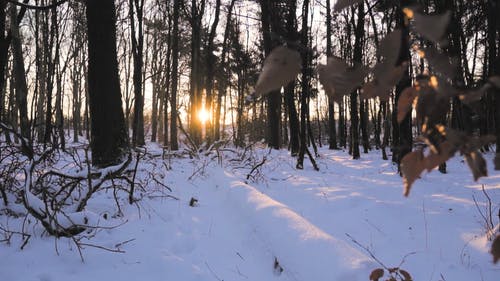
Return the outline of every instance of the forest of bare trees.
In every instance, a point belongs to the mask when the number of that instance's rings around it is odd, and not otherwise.
[[[3,125],[17,131],[30,143],[39,143],[64,148],[66,140],[77,141],[84,135],[97,142],[106,137],[119,149],[144,145],[146,140],[157,141],[172,150],[178,149],[178,127],[182,126],[193,145],[209,144],[222,139],[230,139],[237,147],[262,138],[273,148],[287,147],[302,161],[304,153],[327,142],[332,149],[348,148],[354,159],[361,157],[359,147],[364,151],[381,148],[385,159],[390,148],[393,162],[398,163],[411,149],[413,140],[420,134],[410,113],[401,123],[396,122],[398,100],[403,90],[414,83],[420,75],[439,75],[458,91],[479,89],[488,83],[488,78],[497,74],[498,63],[498,25],[495,15],[499,12],[495,1],[351,1],[339,1],[335,9],[330,1],[132,1],[83,2],[77,1],[42,1],[30,2],[2,1],[0,14],[2,34],[1,116]],[[372,66],[384,57],[384,51],[378,49],[385,36],[395,30],[401,30],[403,39],[396,65],[403,63],[407,66],[401,77],[383,97],[367,99],[354,87],[349,95],[325,97],[323,87],[319,86],[316,66],[329,57],[339,58],[348,65]],[[449,100],[448,112],[441,121],[448,127],[465,131],[469,134],[486,135],[496,134],[495,87],[489,87],[485,96],[472,103],[457,96]],[[278,46],[284,45],[300,53],[302,73],[295,82],[284,86],[284,92],[251,98],[262,59]],[[423,17],[447,17],[439,22],[434,19],[420,25],[403,12],[407,6]],[[445,33],[443,38],[430,38],[419,31],[435,23]],[[18,142],[17,138],[4,129],[6,142]],[[95,143],[93,150],[111,151],[115,149]],[[447,55],[449,64],[444,71],[439,68],[444,62]],[[436,57],[421,56],[427,50]],[[122,117],[128,130],[120,127]],[[200,111],[204,112],[205,120],[199,120]],[[341,10],[336,8],[349,4],[355,4]],[[117,118],[106,115],[116,111]],[[117,132],[108,131],[109,127],[116,128]],[[99,13],[93,14],[93,4]],[[111,157],[120,157],[116,151]]]
[[[47,149],[64,151],[69,143],[89,144],[92,165],[101,168],[122,163],[131,157],[129,151],[157,141],[165,151],[187,150],[203,151],[223,142],[242,148],[263,140],[271,149],[288,149],[297,160],[296,168],[301,169],[310,164],[317,170],[318,147],[326,145],[331,149],[341,149],[358,160],[371,150],[379,150],[381,158],[394,163],[405,179],[406,193],[422,171],[438,167],[441,172],[446,173],[446,161],[457,152],[465,156],[475,179],[488,175],[481,152],[497,150],[500,145],[500,48],[500,4],[498,0],[444,1],[423,0],[279,1],[203,0],[181,1],[139,0],[38,0],[30,1],[0,0],[0,145],[3,151],[15,147],[35,165],[43,158]],[[0,181],[0,194],[6,204],[9,187]],[[14,170],[5,170],[1,181],[15,174]],[[500,153],[495,158],[495,169],[500,169]]]

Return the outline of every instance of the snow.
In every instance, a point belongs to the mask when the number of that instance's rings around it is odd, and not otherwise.
[[[458,156],[448,162],[448,174],[443,175],[436,171],[423,175],[414,185],[408,199],[403,196],[402,181],[391,162],[381,160],[380,150],[364,154],[360,160],[352,160],[346,152],[321,149],[318,161],[320,172],[315,171],[306,158],[304,170],[295,170],[295,161],[286,150],[273,151],[257,148],[243,156],[248,161],[231,161],[241,157],[243,152],[234,150],[221,151],[222,164],[212,155],[200,155],[200,159],[178,158],[163,160],[159,157],[140,161],[137,179],[148,183],[145,190],[138,188],[135,198],[142,198],[134,204],[128,204],[126,192],[120,191],[120,214],[111,188],[102,190],[90,200],[85,212],[68,214],[67,220],[102,228],[92,228],[76,237],[82,245],[83,262],[73,239],[49,237],[34,219],[17,218],[0,215],[0,225],[15,232],[24,229],[33,235],[21,251],[22,237],[14,234],[10,244],[0,242],[0,280],[26,281],[93,280],[197,280],[279,280],[286,281],[367,280],[371,270],[382,266],[371,257],[370,253],[387,267],[399,267],[408,271],[414,280],[499,281],[500,266],[492,263],[483,219],[478,209],[486,213],[488,202],[481,189],[483,184],[493,204],[493,221],[498,229],[498,212],[500,201],[500,173],[490,168],[490,176],[474,183],[466,165]],[[258,163],[266,156],[266,163],[246,180],[254,162]],[[152,172],[165,185],[171,188],[173,193],[148,178]],[[150,144],[146,150],[153,155],[161,155],[158,146]],[[198,200],[194,207],[189,206],[192,197]],[[486,155],[489,164],[494,155]],[[275,260],[283,270],[275,269]],[[29,202],[37,201],[32,193]],[[163,165],[162,161],[170,161],[169,165]]]

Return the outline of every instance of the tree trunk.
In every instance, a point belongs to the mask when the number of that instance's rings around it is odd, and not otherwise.
[[[267,133],[266,135],[268,146],[274,149],[280,149],[281,145],[281,140],[280,136],[281,128],[281,96],[279,90],[271,92],[267,96]],[[271,21],[276,21],[280,19],[273,14],[273,2],[261,0],[260,3],[264,45],[265,55],[267,56],[275,46],[272,41],[271,36],[271,32],[276,32],[271,27]]]
[[[295,102],[294,83],[288,85],[285,89],[285,101],[287,109],[289,122],[290,126],[290,140],[291,156],[297,156],[299,152],[300,147],[299,136],[300,132],[299,130],[300,126],[298,116],[297,110],[295,106]]]
[[[170,104],[171,106],[170,131],[170,146],[171,150],[178,150],[177,129],[177,114],[178,116],[177,107],[178,69],[179,49],[179,36],[180,38],[179,29],[179,20],[180,6],[183,1],[174,1],[173,16],[172,46],[172,76]]]
[[[4,108],[6,96],[5,92],[6,78],[6,68],[8,60],[8,50],[10,43],[5,33],[6,29],[5,22],[6,24],[6,8],[7,4],[6,0],[0,0],[0,122],[4,122],[4,116],[5,112]]]
[[[214,49],[214,41],[216,34],[217,27],[219,22],[219,18],[221,6],[221,0],[216,0],[215,9],[215,13],[214,20],[211,26],[206,45],[205,50],[205,64],[206,69],[205,84],[206,92],[205,109],[208,113],[212,113],[213,99],[213,91],[214,83],[213,83],[215,75],[216,57],[213,53]],[[213,127],[212,123],[214,118],[212,120],[208,120],[204,125],[206,126],[206,132],[207,140],[210,142],[213,136]],[[234,1],[232,3],[234,6]]]
[[[363,153],[368,153],[370,148],[369,138],[369,134],[367,126],[368,126],[368,113],[369,109],[367,100],[361,100],[360,103],[360,126],[362,135],[362,139]]]
[[[17,8],[12,4],[10,8],[11,24],[12,44],[13,64],[14,86],[15,87],[17,108],[19,112],[21,135],[31,143],[30,131],[30,127],[28,115],[27,99],[28,93],[25,68],[24,64],[23,53],[17,18]]]
[[[52,103],[54,83],[55,71],[56,60],[58,59],[55,55],[53,58],[53,48],[56,47],[56,56],[58,52],[58,49],[56,34],[58,23],[57,12],[56,7],[52,8],[50,13],[51,17],[51,23],[49,28],[49,21],[47,17],[45,21],[43,35],[44,55],[44,59],[47,66],[46,78],[45,82],[46,92],[46,100],[45,123],[44,135],[43,140],[44,144],[49,143],[53,132],[52,115]],[[52,4],[56,2],[56,0],[52,0]]]
[[[198,6],[197,0],[191,0],[191,14],[190,21],[192,30],[191,37],[191,53],[190,92],[190,96],[189,127],[190,135],[195,144],[198,145],[201,143],[202,135],[202,130],[201,123],[198,117],[198,113],[202,108],[202,102],[201,75],[200,54],[201,50],[202,24],[203,13],[204,13],[205,0],[201,0],[201,2]]]
[[[167,71],[163,87],[163,97],[162,101],[163,107],[163,144],[165,148],[168,147],[169,141],[169,137],[168,116],[169,112],[168,111],[168,102],[170,98],[171,89],[168,87],[171,85],[172,73],[172,66],[171,62],[172,50],[172,17],[170,12],[168,12],[168,28],[167,41],[168,43],[166,53],[166,63],[165,61]]]
[[[334,101],[328,98],[328,111],[329,145],[329,149],[338,149],[337,140],[337,136],[335,116],[335,112]],[[326,3],[326,45],[326,52],[327,58],[333,55],[332,52],[332,30],[331,1],[327,0]]]
[[[393,130],[398,133],[393,135],[394,137],[393,141],[394,145],[393,158],[398,166],[398,172],[400,169],[401,159],[407,154],[411,152],[413,140],[412,135],[411,112],[408,112],[402,122],[398,125],[396,119],[398,111],[397,107],[394,107],[393,116],[393,126],[397,127],[397,130]],[[403,12],[399,10],[398,21],[398,25],[402,31],[401,45],[399,57],[396,64],[400,65],[410,60],[409,42],[409,29],[405,22],[405,16]],[[395,105],[397,103],[403,90],[410,86],[411,86],[411,80],[408,68],[406,68],[402,78],[396,86]],[[402,5],[408,5],[410,1],[406,0],[402,1]]]
[[[313,157],[307,147],[307,143],[308,131],[311,138],[313,133],[308,129],[309,107],[310,90],[311,91],[310,81],[312,74],[310,70],[311,56],[311,51],[309,43],[309,30],[308,26],[309,4],[309,0],[303,1],[302,13],[301,43],[304,48],[301,53],[302,61],[302,69],[301,92],[300,100],[301,108],[300,117],[301,115],[300,124],[300,148],[296,168],[299,169],[303,169],[303,165],[305,154],[306,152],[315,170],[319,170]]]
[[[495,49],[494,58],[489,60],[490,64],[489,67],[490,71],[489,75],[500,75],[500,57],[499,52],[497,49],[498,39],[498,35],[500,32],[500,21],[496,18],[499,14],[500,10],[500,1],[496,0],[488,0],[488,41],[490,49]],[[500,92],[499,88],[495,88],[491,94],[494,95],[494,104],[495,124],[496,146],[496,152],[494,160],[494,166],[495,170],[500,170]],[[490,51],[490,55],[492,55],[494,51]]]
[[[360,159],[359,140],[359,126],[358,103],[358,94],[357,89],[351,93],[350,98],[350,105],[351,127],[351,143],[352,155],[353,159]],[[356,63],[362,64],[362,51],[364,35],[365,35],[364,26],[365,21],[364,18],[364,4],[365,3],[361,2],[358,7],[357,23],[355,29],[355,40],[353,57],[353,61]]]
[[[114,0],[88,0],[86,13],[87,17],[88,49],[88,73],[89,105],[91,121],[91,137],[90,144],[92,152],[92,161],[95,166],[102,167],[117,164],[121,159],[128,147],[126,131],[121,99],[116,46],[116,17]]]
[[[133,75],[134,93],[134,108],[132,129],[132,146],[142,146],[145,144],[144,131],[144,116],[143,112],[144,104],[144,97],[142,93],[143,51],[143,42],[144,38],[143,29],[143,12],[144,0],[129,0],[129,15],[131,23],[130,27],[131,29],[131,42],[134,67]],[[135,27],[134,6],[135,6],[138,30],[136,36]]]
[[[151,142],[157,142],[157,134],[159,122],[158,117],[159,113],[161,114],[160,104],[161,96],[159,92],[159,75],[158,68],[157,66],[159,58],[159,53],[158,40],[159,34],[154,34],[151,44],[152,44],[152,51],[153,53],[151,61],[151,69],[150,67],[151,75],[152,98],[151,127]]]

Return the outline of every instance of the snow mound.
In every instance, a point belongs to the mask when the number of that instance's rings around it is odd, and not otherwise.
[[[283,274],[291,275],[292,280],[342,280],[359,281],[367,279],[367,274],[376,267],[370,259],[347,243],[328,234],[283,204],[278,202],[249,185],[235,180],[232,184],[228,195],[230,200],[234,205],[234,210],[241,211],[243,222],[253,226],[257,235],[276,258],[280,265],[284,269]]]

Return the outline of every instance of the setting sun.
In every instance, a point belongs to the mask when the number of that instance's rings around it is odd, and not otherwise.
[[[210,115],[208,111],[204,108],[201,108],[198,112],[198,117],[199,121],[203,124],[210,120]]]

